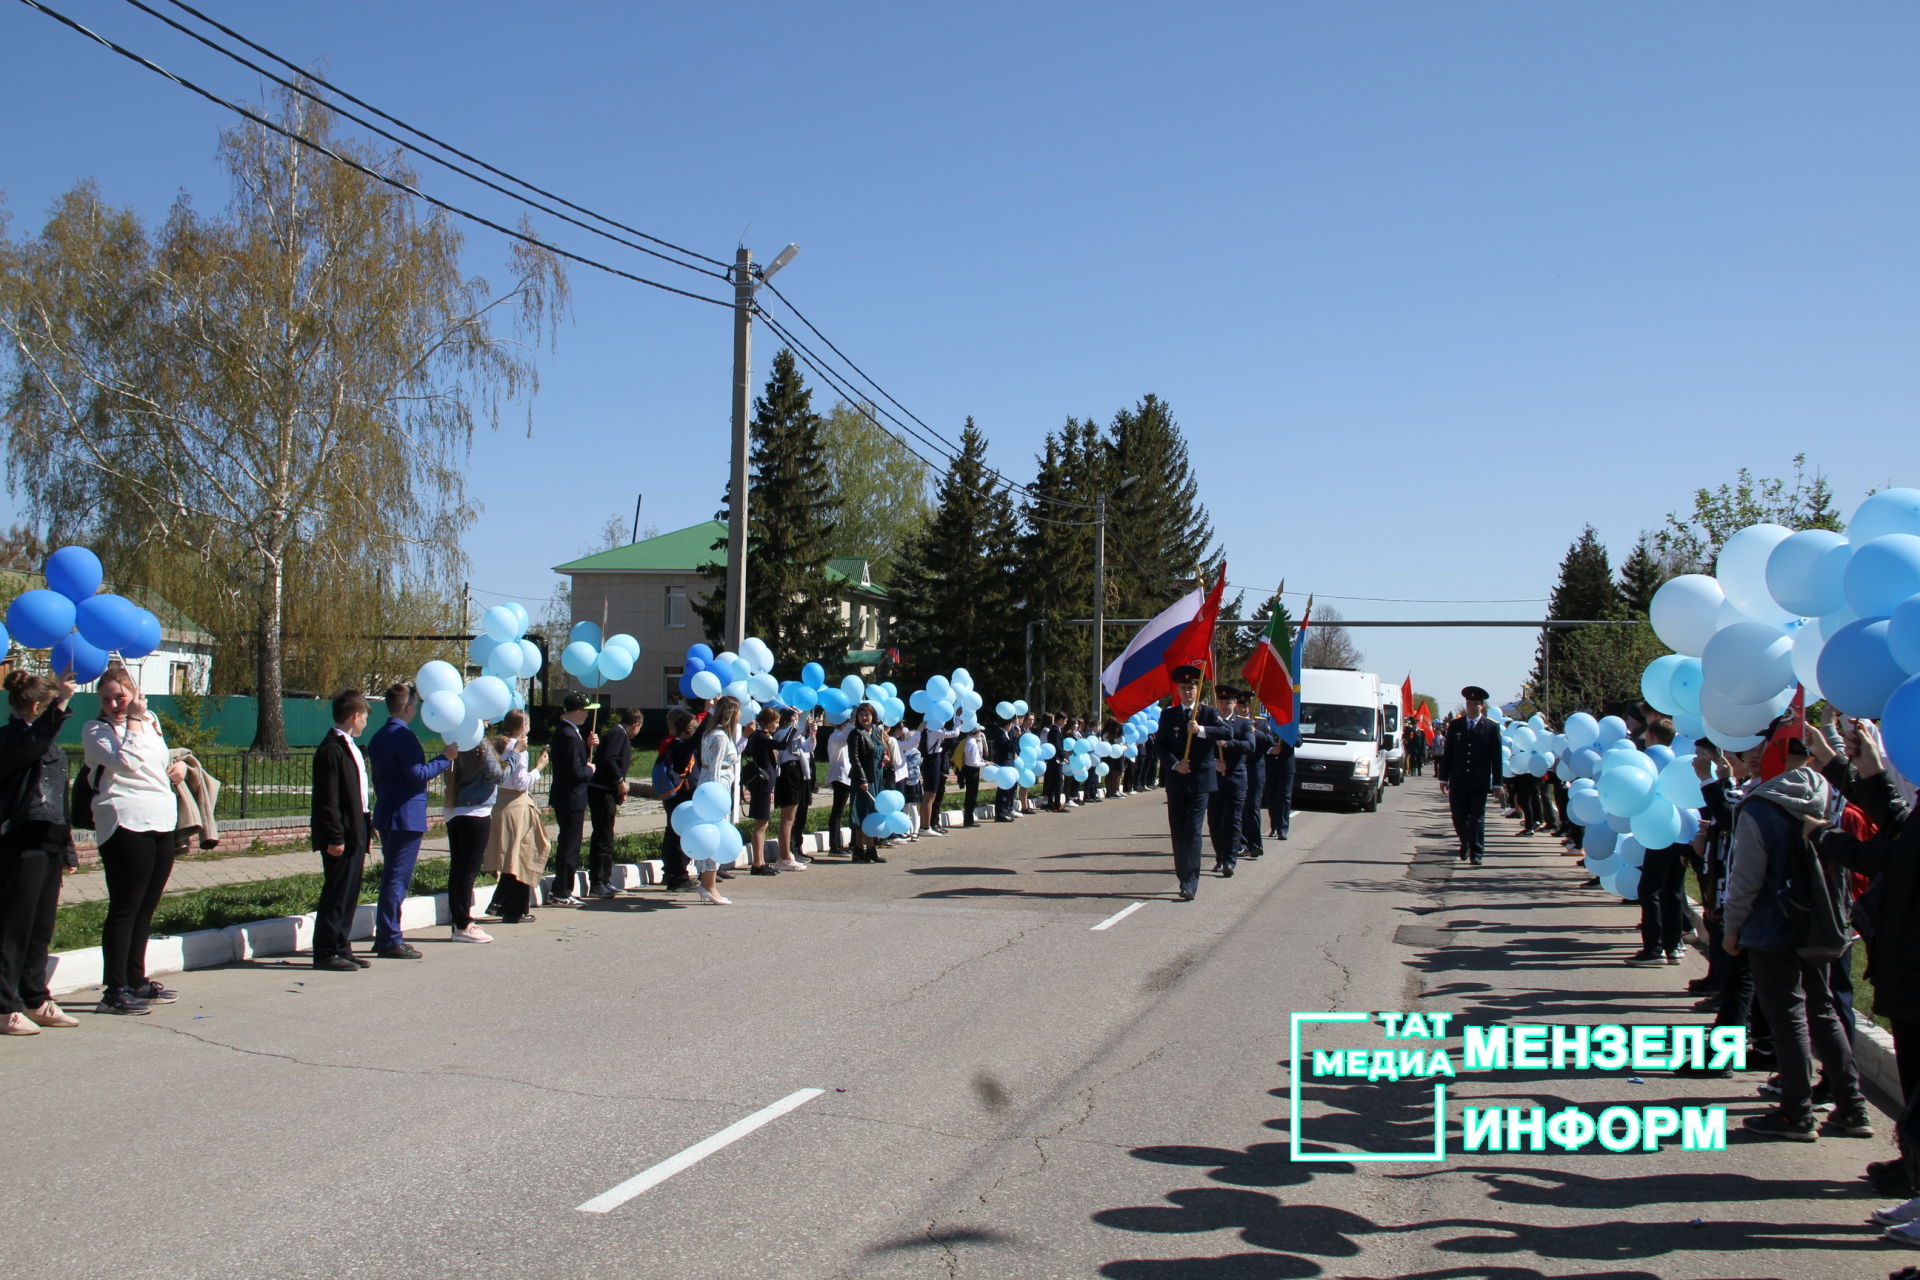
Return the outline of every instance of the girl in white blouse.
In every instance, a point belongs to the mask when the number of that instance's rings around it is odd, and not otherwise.
[[[169,751],[134,677],[117,665],[102,675],[98,684],[101,715],[83,726],[85,767],[95,772],[94,825],[109,895],[109,909],[102,927],[103,996],[95,1012],[119,1014],[144,1013],[151,1004],[173,1002],[178,994],[147,978],[145,962],[152,917],[169,879],[175,857],[178,802],[173,785],[185,777],[185,765],[169,763]]]
[[[733,697],[723,696],[715,701],[707,719],[702,725],[696,751],[695,789],[710,781],[727,787],[731,797],[726,822],[737,823],[739,816],[740,755],[736,740],[741,703]],[[693,867],[698,876],[700,897],[705,901],[719,905],[732,905],[730,900],[717,892],[719,862],[715,859],[693,858]]]

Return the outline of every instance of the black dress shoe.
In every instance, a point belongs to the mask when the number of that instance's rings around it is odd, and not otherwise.
[[[510,925],[535,922],[535,916],[529,912],[515,916],[503,916],[498,923]]]
[[[349,957],[338,955],[333,955],[315,959],[313,965],[314,969],[347,972],[357,972],[362,966]]]
[[[1177,897],[1179,901],[1191,901],[1195,899],[1195,891],[1186,888],[1182,888],[1177,891]]]
[[[402,941],[394,946],[377,950],[376,957],[383,959],[406,959],[411,960],[423,958],[423,954],[409,943]]]

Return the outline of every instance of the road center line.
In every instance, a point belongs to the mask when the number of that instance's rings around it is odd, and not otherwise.
[[[803,1088],[752,1114],[577,1207],[577,1211],[603,1214],[608,1212],[745,1136],[825,1092],[819,1088]]]
[[[1142,908],[1146,903],[1142,901],[1130,905],[1092,927],[1090,931],[1103,931],[1110,928],[1134,912]]]

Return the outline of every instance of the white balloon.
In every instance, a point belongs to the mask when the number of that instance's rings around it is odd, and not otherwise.
[[[1675,652],[1698,657],[1719,627],[1718,613],[1725,600],[1724,591],[1716,580],[1705,575],[1694,574],[1677,577],[1660,586],[1650,603],[1650,620],[1657,636]]]
[[[1715,575],[1729,601],[1749,616],[1764,621],[1782,621],[1793,616],[1776,603],[1767,585],[1766,571],[1769,558],[1776,547],[1793,534],[1792,530],[1778,524],[1761,523],[1739,530],[1725,541],[1716,560]]]

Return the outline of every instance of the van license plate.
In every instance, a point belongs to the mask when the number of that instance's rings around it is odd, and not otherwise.
[[[1334,784],[1317,782],[1301,782],[1302,789],[1316,791],[1334,791]]]

